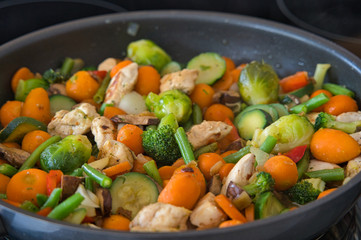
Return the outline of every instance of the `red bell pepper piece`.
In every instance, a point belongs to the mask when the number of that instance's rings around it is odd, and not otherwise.
[[[63,174],[61,170],[50,170],[47,176],[47,195],[50,196],[50,195],[54,189],[60,186],[61,178]]]
[[[290,158],[296,163],[301,160],[304,155],[306,150],[308,146],[309,145],[301,145],[303,146],[299,146],[292,149],[288,152],[284,154],[286,156]]]
[[[101,70],[93,70],[95,71],[90,71],[88,72],[92,75],[95,75],[101,79],[102,80],[104,79],[107,73],[107,71]]]

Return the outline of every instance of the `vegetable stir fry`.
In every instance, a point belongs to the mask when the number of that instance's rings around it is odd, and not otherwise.
[[[326,196],[345,184],[360,171],[361,115],[351,90],[333,83],[323,83],[330,64],[318,64],[312,74],[301,69],[289,76],[279,76],[272,66],[261,60],[235,64],[231,59],[214,52],[206,52],[193,57],[188,63],[178,63],[163,49],[151,40],[142,39],[129,43],[127,50],[128,57],[124,59],[110,58],[104,60],[96,67],[87,67],[81,59],[66,58],[60,68],[50,69],[41,74],[22,66],[11,78],[11,86],[15,98],[1,105],[0,118],[2,129],[0,133],[0,200],[45,217],[100,228],[124,231],[180,231],[230,227],[293,211],[305,204]]]

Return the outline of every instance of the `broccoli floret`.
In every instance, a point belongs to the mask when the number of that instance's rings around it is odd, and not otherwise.
[[[319,113],[316,119],[315,124],[314,126],[316,131],[321,128],[330,128],[340,130],[350,134],[356,132],[357,127],[361,127],[361,121],[348,122],[344,122],[336,121],[336,118],[333,116],[324,112],[320,112],[322,113]]]
[[[162,125],[155,129],[149,129],[143,132],[142,137],[143,147],[147,155],[153,158],[156,162],[158,166],[170,165],[176,160],[181,157],[181,154],[176,140],[174,136],[175,130],[171,125]]]
[[[42,78],[50,84],[57,83],[61,83],[65,81],[66,81],[66,77],[61,73],[58,71],[54,71],[53,69],[49,69],[45,71],[42,77]]]
[[[318,178],[311,178],[309,179],[304,179],[297,183],[292,187],[286,191],[287,195],[289,196],[291,200],[299,204],[305,204],[312,201],[316,200],[319,194],[324,190],[325,186],[325,182]]]
[[[255,181],[249,184],[242,187],[242,189],[246,191],[251,197],[256,197],[262,193],[265,192],[269,191],[273,191],[273,190],[275,183],[274,179],[272,177],[269,173],[265,172],[261,172],[257,174],[256,179]]]

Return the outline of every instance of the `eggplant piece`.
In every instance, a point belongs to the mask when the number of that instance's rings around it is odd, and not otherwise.
[[[237,209],[242,210],[247,207],[252,203],[252,200],[248,193],[245,191],[235,183],[231,181],[228,186],[227,189],[226,195],[232,202],[237,208]]]
[[[15,148],[9,148],[2,144],[0,144],[0,157],[6,160],[12,165],[16,167],[20,167],[26,160],[30,155],[31,154],[23,150]]]
[[[246,146],[247,141],[241,138],[238,139],[230,143],[226,149],[225,148],[224,152],[232,150],[237,150],[237,151],[241,149]]]
[[[112,206],[112,198],[109,190],[104,188],[99,188],[96,190],[96,194],[100,202],[100,206],[101,212],[103,216],[109,216],[111,212]]]
[[[136,125],[141,125],[145,126],[150,125],[155,125],[159,124],[160,120],[156,117],[155,116],[143,115],[129,114],[125,114],[127,115],[117,115],[111,118],[111,120],[115,123],[126,123]]]
[[[66,199],[67,198],[75,193],[79,185],[80,184],[85,180],[83,179],[85,178],[81,177],[66,175],[62,175],[61,180],[62,198],[62,199]]]

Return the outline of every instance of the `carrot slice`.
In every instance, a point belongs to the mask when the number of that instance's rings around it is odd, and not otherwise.
[[[127,161],[126,161],[110,167],[103,170],[103,174],[104,173],[109,177],[115,176],[115,175],[127,172],[128,171],[132,168],[131,164]]]
[[[254,211],[254,204],[250,204],[246,209],[245,207],[245,216],[248,222],[251,222],[255,220]]]
[[[238,210],[226,196],[222,194],[215,196],[215,201],[218,205],[230,218],[234,220],[238,220],[243,222],[247,222],[247,220],[243,214]]]

